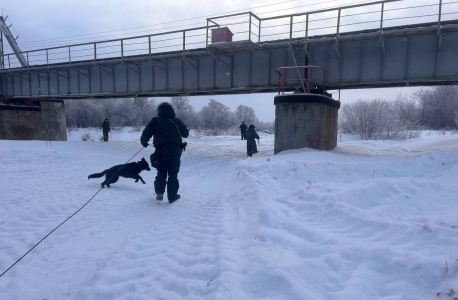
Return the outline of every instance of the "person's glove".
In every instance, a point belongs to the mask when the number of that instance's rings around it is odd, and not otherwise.
[[[147,142],[141,141],[141,143],[144,148],[148,147],[149,144]]]

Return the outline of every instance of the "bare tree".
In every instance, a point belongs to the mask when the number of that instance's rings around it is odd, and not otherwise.
[[[232,125],[233,115],[229,108],[221,103],[213,99],[210,99],[209,104],[202,108],[202,109],[199,113],[200,119],[203,126],[208,129],[226,129]]]
[[[458,110],[458,88],[454,86],[441,86],[433,88],[423,89],[414,93],[414,99],[417,100],[420,107],[420,122],[425,128],[437,130],[443,129],[456,128],[456,124],[454,120],[455,116],[455,111]]]
[[[105,118],[109,118],[112,127],[121,126],[145,126],[153,117],[157,116],[157,102],[151,98],[123,98],[121,99],[99,99],[77,100],[69,100],[65,101],[68,127],[100,127],[102,122]],[[272,132],[273,125],[269,123],[262,123],[257,118],[254,109],[248,106],[240,105],[234,113],[228,107],[213,99],[197,113],[194,108],[190,103],[188,97],[173,97],[169,100],[175,111],[177,116],[190,128],[195,129],[199,128],[225,130],[230,129],[235,131],[242,120],[255,124],[259,129],[264,128]]]
[[[394,102],[394,108],[398,116],[400,122],[405,126],[410,129],[418,129],[420,124],[421,109],[416,100],[408,97],[402,94],[398,94]]]
[[[358,134],[363,139],[403,139],[412,138],[418,136],[418,132],[409,128],[407,122],[403,122],[397,108],[399,104],[378,99],[373,101],[365,100],[359,100],[353,103],[344,105],[341,110],[339,122],[342,133]]]
[[[185,124],[191,128],[195,128],[199,125],[194,107],[189,103],[189,98],[185,96],[179,96],[177,97],[172,97],[170,101],[176,113],[177,117],[181,119],[183,122]]]
[[[176,112],[177,113],[178,113],[184,110],[187,110],[190,105],[188,97],[184,96],[177,96],[175,97],[171,97],[170,101]]]
[[[252,123],[258,123],[258,118],[257,120],[256,114],[253,108],[248,106],[243,105],[239,105],[236,110],[235,112],[235,116],[236,116],[238,122],[240,122],[244,121],[249,124]]]
[[[69,100],[65,101],[67,122],[67,127],[99,127],[105,118],[111,118],[111,126],[143,126],[147,124],[152,117],[156,116],[157,112],[155,99],[138,98],[134,99],[128,98],[124,99],[101,99],[79,100]]]

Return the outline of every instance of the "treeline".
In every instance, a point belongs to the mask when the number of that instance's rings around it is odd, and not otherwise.
[[[126,98],[122,99],[65,100],[66,110],[67,126],[76,128],[99,127],[105,118],[109,118],[112,127],[117,126],[146,126],[151,119],[157,115],[157,107],[159,102],[152,98]],[[171,97],[170,102],[174,108],[177,115],[190,129],[219,130],[225,130],[237,128],[243,120],[248,124],[255,124],[258,129],[273,130],[273,124],[269,122],[265,122],[259,121],[253,108],[245,105],[239,105],[235,111],[231,111],[229,107],[211,98],[208,104],[198,111],[189,103],[188,97]]]
[[[458,129],[458,88],[453,86],[441,86],[439,87],[422,89],[414,93],[410,98],[399,94],[394,101],[380,100],[359,100],[353,103],[343,105],[339,114],[339,125],[341,133],[358,134],[364,139],[406,139],[418,136],[418,130],[454,130]]]

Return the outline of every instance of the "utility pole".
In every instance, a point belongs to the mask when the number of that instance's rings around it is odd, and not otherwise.
[[[0,68],[3,69],[4,69],[4,58],[3,53],[4,55],[3,38],[3,33],[4,32],[0,31]]]

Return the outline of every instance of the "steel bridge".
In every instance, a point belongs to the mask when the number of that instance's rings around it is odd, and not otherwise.
[[[272,92],[278,91],[278,79],[277,68],[288,66],[313,65],[327,69],[327,89],[338,89],[455,84],[458,80],[458,1],[424,0],[429,2],[420,6],[416,0],[385,0],[288,15],[262,18],[250,12],[208,18],[205,26],[196,27],[132,37],[74,44],[26,51],[17,49],[13,52],[0,54],[0,86],[1,98],[38,100],[169,96],[182,95],[238,94]],[[300,88],[305,79],[320,87],[323,77],[322,72],[312,70],[309,74],[296,70],[286,73],[285,90],[290,91]],[[218,37],[213,29],[230,28],[235,40],[226,42],[215,42]]]

